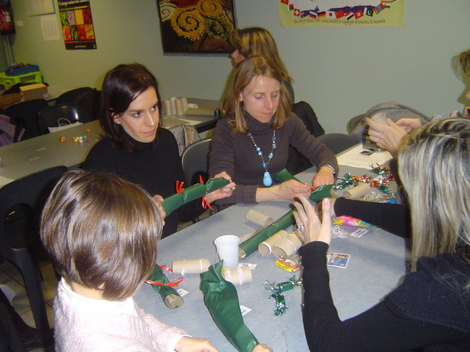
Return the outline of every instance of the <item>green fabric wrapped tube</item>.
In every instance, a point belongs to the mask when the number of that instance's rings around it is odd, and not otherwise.
[[[330,185],[323,185],[318,187],[313,190],[310,196],[310,200],[316,202],[320,201],[325,198],[331,197],[331,189],[332,189],[334,185],[332,184]],[[281,183],[289,180],[292,179],[299,181],[291,174],[285,169],[274,175],[274,179],[278,182]]]
[[[221,261],[209,267],[209,270],[201,274],[201,278],[200,289],[204,296],[204,302],[211,315],[214,322],[230,343],[240,352],[250,352],[258,343],[256,338],[244,323],[240,308],[237,291],[234,285],[223,278],[221,273],[222,265]]]
[[[166,306],[171,309],[176,309],[180,307],[184,304],[184,301],[178,293],[173,287],[167,286],[155,285],[151,285],[156,292],[160,293],[161,296]],[[168,278],[166,276],[163,272],[158,263],[154,268],[148,279],[157,282],[161,282],[165,284],[169,282]]]
[[[243,242],[239,245],[240,249],[240,256],[243,258],[253,253],[257,250],[260,243],[266,240],[277,232],[286,228],[294,223],[295,219],[293,215],[294,209],[292,209],[279,219],[267,227],[263,228],[257,233],[254,236]],[[317,202],[322,200],[322,199],[330,196],[333,185],[323,185],[313,190],[310,197],[311,200]],[[279,183],[292,179],[296,179],[285,169],[274,175],[274,179]]]
[[[177,193],[165,199],[162,204],[163,207],[167,216],[184,204],[204,196],[209,193],[225,186],[230,182],[223,178],[214,178],[209,180],[204,184],[196,184],[192,186],[185,188],[182,193]]]

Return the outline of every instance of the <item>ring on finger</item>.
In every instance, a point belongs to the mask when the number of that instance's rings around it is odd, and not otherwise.
[[[299,224],[298,223],[297,228],[299,231],[303,231],[304,229],[304,225],[303,224]]]
[[[380,135],[379,134],[379,131],[376,131],[376,136]]]

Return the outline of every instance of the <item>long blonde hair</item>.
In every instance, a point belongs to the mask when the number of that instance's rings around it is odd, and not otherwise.
[[[292,85],[292,79],[280,57],[275,41],[270,32],[263,28],[259,27],[249,27],[242,29],[237,29],[232,31],[229,36],[229,40],[232,45],[243,57],[247,58],[255,56],[261,56],[271,60],[282,70],[282,80]]]
[[[275,129],[281,128],[290,115],[292,103],[291,98],[282,79],[282,73],[279,67],[273,62],[263,57],[251,57],[244,60],[239,64],[229,85],[229,89],[223,105],[224,115],[232,125],[232,128],[235,133],[248,133],[248,128],[244,116],[244,103],[239,98],[242,91],[256,76],[263,76],[273,78],[280,82],[280,94],[278,107],[271,121],[272,127]]]
[[[470,242],[470,120],[465,119],[445,119],[426,125],[411,133],[399,152],[398,161],[400,176],[407,194],[411,209],[412,227],[412,269],[416,270],[416,261],[422,257],[433,257],[443,253],[454,253],[460,245],[468,246]]]

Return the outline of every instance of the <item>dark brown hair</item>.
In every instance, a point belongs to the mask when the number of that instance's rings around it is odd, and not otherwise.
[[[130,151],[134,151],[134,146],[129,138],[126,138],[126,133],[120,124],[115,123],[114,118],[121,115],[127,110],[129,106],[138,96],[151,87],[155,89],[158,100],[159,113],[161,114],[161,100],[157,80],[144,65],[136,63],[131,64],[122,64],[115,67],[107,73],[103,82],[100,104],[100,123],[106,137],[108,137],[116,147],[126,149]],[[154,143],[157,143],[155,138]]]

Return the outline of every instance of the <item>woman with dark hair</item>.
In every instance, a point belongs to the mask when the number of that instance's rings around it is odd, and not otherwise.
[[[140,185],[151,194],[155,196],[159,201],[175,193],[175,180],[183,181],[185,177],[181,163],[176,140],[171,132],[161,127],[160,121],[161,99],[156,79],[143,65],[137,64],[120,65],[109,71],[104,79],[101,96],[100,115],[100,123],[104,133],[103,139],[94,146],[85,160],[83,168],[88,170],[110,172],[119,175],[127,180]],[[163,238],[175,232],[179,221],[190,221],[203,213],[203,209],[200,199],[186,204],[165,218]],[[207,199],[209,203],[215,200],[231,195],[235,186],[233,182],[221,189],[207,194]],[[215,176],[230,179],[226,174],[220,173]]]
[[[245,59],[238,65],[224,102],[224,118],[218,121],[212,137],[211,150],[209,156],[209,174],[213,175],[225,171],[238,186],[231,197],[219,200],[217,204],[252,203],[270,200],[282,200],[291,201],[300,195],[309,196],[312,186],[292,180],[277,184],[273,180],[273,175],[286,168],[289,144],[295,148],[317,167],[317,172],[312,181],[314,186],[334,183],[334,175],[338,168],[336,157],[332,151],[310,134],[305,125],[291,110],[291,101],[284,84],[282,70],[273,62],[263,57],[257,56]]]

